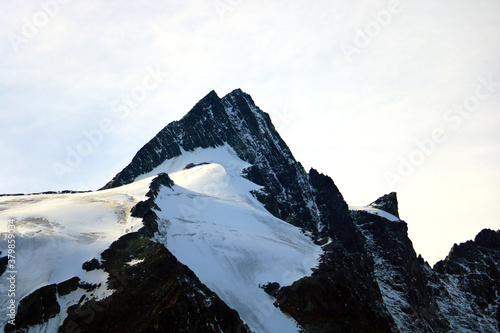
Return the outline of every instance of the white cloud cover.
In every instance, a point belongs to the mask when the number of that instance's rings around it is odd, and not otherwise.
[[[409,233],[418,252],[431,263],[443,258],[454,243],[470,239],[484,227],[500,228],[495,206],[499,199],[499,171],[500,84],[494,84],[492,93],[479,101],[473,112],[451,113],[455,104],[471,103],[482,80],[500,81],[500,39],[495,35],[500,29],[500,2],[492,0],[396,1],[303,1],[193,0],[133,2],[127,1],[22,0],[0,3],[0,107],[0,192],[33,192],[57,189],[96,189],[103,185],[129,162],[137,150],[168,123],[179,118],[213,88],[221,96],[238,87],[252,95],[257,105],[273,116],[280,132],[299,161],[332,177],[350,205],[363,205],[392,190],[398,191],[401,217],[409,223]],[[117,109],[127,94],[138,93],[145,79],[156,69],[163,73],[161,79],[127,115]],[[67,174],[54,173],[54,163],[66,163],[68,152],[81,146],[90,150]],[[402,180],[392,184],[386,180],[388,171],[399,176],[400,159],[412,158],[420,164]],[[422,158],[417,143],[430,139],[437,128],[448,138]],[[89,139],[104,119],[113,129]],[[356,52],[346,53],[346,45],[357,48]]]

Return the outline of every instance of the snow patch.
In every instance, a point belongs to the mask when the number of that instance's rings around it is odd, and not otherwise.
[[[138,176],[134,181],[138,181],[146,178],[153,177],[162,172],[170,174],[184,169],[189,164],[212,163],[219,164],[227,170],[232,170],[233,172],[240,173],[244,169],[250,166],[250,164],[240,159],[237,155],[233,148],[231,148],[227,143],[226,145],[214,148],[197,148],[192,151],[186,151],[181,148],[181,155],[167,160],[151,171],[151,172]]]
[[[117,188],[95,192],[62,194],[46,194],[10,197],[0,197],[0,251],[6,256],[8,228],[9,221],[14,220],[15,229],[16,283],[16,305],[23,298],[39,288],[48,285],[65,281],[76,276],[86,282],[102,284],[101,296],[106,297],[106,273],[87,272],[82,269],[82,264],[93,258],[99,258],[101,252],[110,246],[110,244],[124,234],[137,230],[142,226],[142,219],[131,217],[130,210],[138,201],[145,200],[151,179],[145,180]],[[6,318],[8,297],[0,297],[0,317]],[[5,278],[0,285],[0,293],[6,296],[8,287]],[[56,331],[44,326],[49,331]]]
[[[130,266],[134,266],[140,263],[144,262],[144,259],[134,259],[130,261],[126,263],[126,264]]]
[[[375,215],[382,217],[390,221],[395,222],[402,222],[399,218],[394,215],[380,209],[375,208],[370,206],[349,206],[349,209],[355,211],[364,211],[369,213]]]

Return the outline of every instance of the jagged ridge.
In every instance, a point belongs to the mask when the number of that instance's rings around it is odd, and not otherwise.
[[[395,321],[399,332],[498,332],[500,328],[500,309],[499,305],[500,287],[500,231],[482,230],[473,241],[454,246],[446,259],[437,263],[432,270],[421,256],[416,255],[411,241],[408,237],[408,225],[402,220],[395,222],[362,210],[350,211],[356,224],[366,240],[368,252],[375,263],[374,272],[375,278],[382,292],[385,304]],[[398,216],[396,194],[393,192],[380,198],[370,205]]]
[[[277,298],[277,306],[294,317],[306,331],[315,332],[322,329],[333,331],[363,330],[368,331],[413,331],[418,332],[439,331],[464,327],[475,329],[483,326],[453,324],[461,320],[447,320],[453,316],[443,304],[450,301],[450,282],[444,280],[428,266],[421,257],[417,256],[407,235],[407,224],[400,220],[395,223],[366,211],[349,211],[340,192],[331,179],[312,168],[308,175],[275,130],[268,115],[257,107],[250,96],[237,89],[221,99],[213,91],[204,98],[180,121],[169,124],[154,138],[139,151],[130,164],[109,183],[104,188],[108,188],[130,182],[140,175],[149,172],[166,160],[197,148],[217,147],[226,144],[233,148],[239,157],[253,166],[245,170],[245,177],[257,184],[265,186],[264,190],[253,193],[273,215],[322,236],[331,237],[331,242],[326,246],[321,265],[312,277],[302,279],[289,287],[273,286],[273,296]],[[397,195],[393,192],[374,201],[370,206],[382,210],[399,218]],[[438,265],[436,271],[458,266],[451,264]],[[337,302],[334,297],[338,292],[343,293],[343,298]],[[476,319],[483,307],[475,307]],[[349,305],[349,310],[339,310],[344,303]],[[334,317],[326,318],[320,313],[331,313]],[[360,314],[360,318],[355,319],[353,311]]]
[[[295,160],[289,148],[276,131],[268,114],[259,109],[248,94],[236,89],[221,99],[213,90],[195,105],[180,121],[175,121],[166,126],[135,155],[130,164],[114,177],[103,189],[112,188],[133,182],[138,176],[150,172],[167,160],[178,156],[184,151],[192,151],[198,148],[214,148],[227,144],[232,147],[239,157],[254,166],[246,170],[246,177],[257,184],[265,186],[265,190],[255,195],[266,204],[270,211],[280,218],[311,231],[318,231],[321,227],[321,219],[316,206],[313,191],[308,181],[308,176],[302,165]]]

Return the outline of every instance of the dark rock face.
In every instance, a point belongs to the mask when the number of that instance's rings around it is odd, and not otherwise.
[[[102,268],[101,264],[98,259],[94,258],[82,264],[82,269],[86,271],[91,271]]]
[[[324,253],[319,266],[312,275],[295,282],[290,286],[281,288],[275,295],[277,306],[296,320],[306,332],[392,332],[395,328],[395,324],[386,309],[378,286],[373,275],[374,265],[371,257],[367,254],[364,239],[351,218],[348,207],[338,189],[331,178],[312,169],[309,173],[310,183],[314,190],[315,199],[323,224],[323,235],[330,237],[331,242],[323,247]]]
[[[337,187],[331,178],[323,174],[318,173],[315,169],[311,169],[309,173],[309,178],[311,185],[314,189],[314,196],[323,224],[323,231],[329,236],[339,241],[349,252],[361,254],[365,252],[364,241],[362,236],[357,229],[350,216],[348,206]]]
[[[230,309],[218,296],[201,283],[191,270],[179,262],[163,245],[153,242],[139,233],[130,233],[120,238],[101,254],[104,270],[109,273],[108,287],[115,290],[113,294],[100,301],[91,300],[72,307],[68,310],[68,316],[58,332],[198,332],[248,332],[248,328],[243,323],[235,310]],[[130,265],[129,261],[138,260],[138,264]]]
[[[484,229],[476,236],[474,241],[468,241],[458,245],[454,245],[446,259],[437,263],[434,268],[442,282],[438,298],[442,306],[443,312],[448,316],[452,328],[457,327],[465,328],[472,331],[495,332],[500,331],[500,301],[498,297],[500,293],[500,230],[496,231]],[[466,306],[460,304],[463,299],[467,300]],[[480,318],[480,321],[475,318]]]
[[[374,262],[374,274],[383,296],[384,302],[391,313],[401,332],[439,332],[446,331],[448,324],[439,311],[438,305],[434,295],[435,291],[432,286],[437,280],[427,263],[417,256],[407,235],[407,225],[404,221],[392,222],[379,216],[362,211],[352,211],[353,218],[365,237],[368,251]]]
[[[219,98],[216,93],[212,91],[195,105],[191,111],[179,121],[175,121],[171,123],[164,128],[136,154],[131,163],[118,174],[107,184],[103,188],[110,188],[119,186],[133,182],[139,175],[150,172],[166,160],[181,155],[181,148],[187,151],[191,151],[197,148],[213,148],[223,145],[229,136],[234,135],[234,130],[229,129],[227,116]],[[216,118],[220,122],[220,126],[215,122]]]
[[[301,326],[305,332],[396,332],[395,324],[385,308],[380,291],[369,270],[369,262],[358,262],[360,256],[352,258],[340,244],[331,244],[325,248],[326,251],[319,268],[309,277],[302,278],[291,285],[280,289],[275,296],[276,300],[275,304],[283,311],[293,317]]]
[[[444,274],[468,274],[472,272],[477,273],[481,272],[496,276],[500,270],[500,231],[495,231],[488,229],[484,229],[476,236],[474,241],[468,241],[459,245],[455,244],[446,259],[437,263],[433,268],[438,272]]]
[[[399,218],[397,195],[394,191],[390,193],[385,195],[381,197],[369,205],[375,208],[377,208],[387,212]]]
[[[311,276],[302,279],[271,294],[276,298],[276,306],[296,319],[305,332],[494,332],[500,331],[500,238],[500,231],[482,230],[474,240],[455,246],[445,260],[437,263],[433,269],[416,253],[408,236],[407,224],[403,221],[391,221],[378,215],[363,211],[350,211],[351,218],[345,218],[342,212],[343,203],[332,180],[311,169],[310,175],[311,183],[316,191],[317,204],[324,220],[328,221],[328,216],[335,216],[333,224],[327,224],[332,242],[324,247],[325,252],[320,265]],[[398,217],[396,193],[384,196],[371,205]],[[351,228],[349,221],[354,221],[355,229]]]
[[[475,240],[454,246],[447,258],[435,265],[433,270],[420,256],[417,256],[407,233],[407,224],[403,221],[390,221],[380,216],[363,211],[351,211],[352,217],[365,239],[366,248],[374,263],[374,275],[383,297],[383,301],[397,326],[399,332],[456,332],[460,331],[483,332],[499,332],[498,315],[499,303],[496,295],[500,295],[499,283],[500,249],[500,231],[484,230],[477,235]],[[371,205],[397,216],[395,209],[396,195],[392,193],[381,198]]]
[[[57,284],[57,293],[61,296],[67,295],[73,291],[77,290],[80,284],[80,278],[76,277],[74,277],[70,279],[61,283]]]
[[[43,323],[56,316],[60,311],[60,306],[57,300],[56,294],[57,292],[57,286],[54,284],[52,285],[45,286],[35,291],[21,300],[19,305],[15,320],[15,326],[8,323],[5,327],[5,332],[22,332],[26,331],[27,327]]]
[[[311,276],[295,282],[290,286],[281,288],[275,295],[277,306],[296,320],[306,332],[393,332],[394,323],[385,308],[379,288],[373,277],[373,263],[366,252],[364,239],[351,218],[348,207],[338,189],[331,178],[312,169],[309,173],[309,180],[314,192],[315,201],[323,223],[323,235],[330,237],[331,242],[322,248],[325,250],[320,265]]]
[[[485,249],[489,249],[495,251],[496,251],[500,250],[500,231],[495,231],[488,229],[484,229],[476,236],[474,241],[477,246]]]
[[[280,287],[279,283],[275,282],[270,282],[266,284],[262,286],[261,286],[264,291],[271,296],[275,297],[278,291],[279,291]]]

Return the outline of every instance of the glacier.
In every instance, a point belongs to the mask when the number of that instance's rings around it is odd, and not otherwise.
[[[243,177],[242,170],[250,165],[238,157],[231,147],[226,145],[217,148],[197,149],[165,162],[149,174],[143,175],[131,184],[95,192],[63,194],[47,194],[0,197],[0,229],[2,233],[0,248],[6,248],[7,223],[14,218],[16,226],[16,248],[18,277],[16,295],[17,302],[37,289],[48,284],[59,283],[75,276],[86,282],[103,285],[92,294],[99,300],[113,293],[106,288],[107,274],[101,270],[87,272],[82,269],[82,263],[100,255],[111,243],[126,233],[138,230],[142,225],[142,220],[131,216],[130,209],[144,198],[154,174],[162,172],[168,173],[175,184],[172,188],[162,187],[156,199],[159,230],[152,239],[163,244],[207,286],[232,308],[238,311],[243,321],[255,332],[297,332],[299,328],[294,320],[275,307],[273,298],[264,292],[262,285],[274,281],[286,286],[301,278],[310,275],[323,251],[301,229],[272,216],[250,192],[262,188]],[[66,309],[77,302],[85,293],[79,290],[58,299],[62,310],[60,314],[46,323],[30,328],[30,332],[54,331],[64,322]],[[0,316],[6,318],[6,297],[0,299]],[[0,284],[0,292],[6,295],[6,284]],[[138,263],[131,260],[130,265]]]

